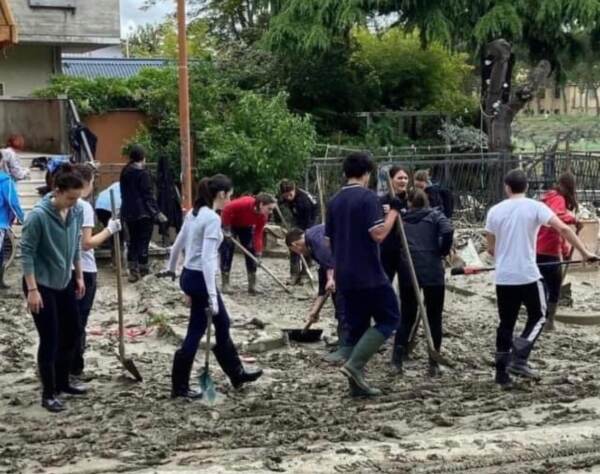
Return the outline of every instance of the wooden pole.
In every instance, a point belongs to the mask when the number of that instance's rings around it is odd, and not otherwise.
[[[189,210],[192,206],[192,183],[190,129],[189,96],[188,57],[187,44],[186,21],[186,11],[185,0],[177,0],[178,35],[179,53],[179,105],[180,127],[181,163],[182,187],[182,206],[184,210]]]

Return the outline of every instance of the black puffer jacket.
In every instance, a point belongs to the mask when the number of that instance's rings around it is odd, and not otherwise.
[[[294,200],[291,202],[283,199],[279,201],[279,205],[288,207],[293,217],[293,225],[303,230],[305,230],[315,225],[318,214],[318,206],[316,200],[307,192],[297,187]]]
[[[401,246],[401,242],[400,238],[394,229],[393,229],[386,238],[380,245],[382,262],[399,262],[396,264],[400,264]],[[407,193],[403,193],[402,195],[396,195],[401,201],[403,205],[403,210],[402,217],[408,209]],[[380,205],[389,205],[391,201],[390,196],[386,194],[379,197]]]
[[[415,269],[420,286],[435,286],[444,285],[444,269],[442,259],[449,254],[453,240],[453,227],[451,221],[440,211],[429,208],[410,210],[403,216],[404,226]],[[410,284],[410,275],[407,261],[402,256],[403,260],[400,271],[401,281]]]
[[[134,221],[144,218],[155,218],[159,212],[153,189],[152,179],[149,171],[144,168],[140,168],[133,164],[129,164],[121,171],[120,182],[120,187],[122,200],[121,211],[121,219],[125,221]]]

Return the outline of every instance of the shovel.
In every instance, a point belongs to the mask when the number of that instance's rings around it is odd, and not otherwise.
[[[284,289],[287,293],[292,294],[291,290],[285,286],[285,284],[278,279],[262,262],[259,262],[257,258],[241,244],[238,240],[233,237],[230,237],[231,240],[238,249],[239,249],[259,267],[269,275],[278,285]]]
[[[411,350],[411,344],[413,348],[417,328],[420,320],[422,319],[428,348],[429,357],[436,362],[449,367],[453,367],[453,364],[443,356],[435,349],[421,291],[418,281],[403,224],[401,216],[398,215],[396,226],[396,231],[401,240],[403,250],[405,254],[409,269],[412,284],[418,304],[418,314],[412,329],[409,341],[408,349]],[[388,185],[390,197],[395,197],[391,178],[388,175]]]
[[[211,308],[206,308],[205,312],[207,319],[207,335],[206,352],[204,369],[200,375],[199,383],[203,394],[203,398],[210,404],[214,403],[217,395],[214,383],[209,372],[209,361],[211,348],[210,344],[211,340],[212,322],[213,315]]]
[[[118,357],[125,369],[134,377],[136,381],[141,382],[143,379],[132,359],[126,357],[124,339],[123,297],[122,290],[122,263],[121,258],[120,235],[119,231],[113,234],[113,240],[115,251],[115,256],[117,272],[117,285],[118,307],[118,324],[119,350]],[[110,198],[113,219],[117,216],[114,196],[114,192],[111,188],[110,193]]]
[[[302,330],[298,329],[283,329],[283,332],[286,333],[289,339],[298,342],[315,342],[319,341],[322,335],[323,331],[322,329],[310,329],[311,327],[316,321],[311,319],[307,323]],[[331,293],[330,291],[327,291],[322,300],[316,309],[317,315],[321,310],[326,302]]]

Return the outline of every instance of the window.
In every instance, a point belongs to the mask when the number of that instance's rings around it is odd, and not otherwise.
[[[29,6],[33,8],[50,8],[71,9],[75,9],[76,7],[77,0],[29,0]]]

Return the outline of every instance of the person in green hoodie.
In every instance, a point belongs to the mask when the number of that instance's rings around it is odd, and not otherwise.
[[[84,181],[71,164],[65,163],[57,170],[53,178],[52,191],[41,200],[26,217],[23,229],[21,243],[24,291],[27,299],[27,306],[33,317],[40,338],[37,358],[42,387],[42,406],[53,413],[66,409],[63,401],[56,397],[60,394],[81,395],[86,393],[85,387],[72,385],[68,379],[79,326],[77,300],[85,294],[85,285],[80,260],[80,239],[83,220],[83,213],[78,201],[84,187]]]

